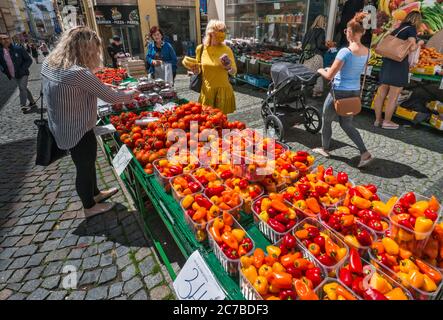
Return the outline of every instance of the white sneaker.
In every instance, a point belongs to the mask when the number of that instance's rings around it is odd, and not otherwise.
[[[112,189],[101,191],[96,197],[95,195],[94,199],[96,203],[100,203],[100,202],[104,201],[112,196],[118,192],[118,189],[116,188],[110,188]]]
[[[88,209],[84,209],[85,217],[85,218],[89,218],[100,214],[105,213],[113,209],[115,205],[115,203],[96,203],[93,207]]]
[[[330,156],[328,152],[327,152],[322,148],[315,148],[311,150],[313,151],[313,152],[318,154],[322,154],[321,155],[328,158]]]

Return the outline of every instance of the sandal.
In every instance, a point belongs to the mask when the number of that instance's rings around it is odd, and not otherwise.
[[[375,121],[374,123],[374,127],[381,127],[381,123],[379,121]]]
[[[329,153],[322,148],[315,148],[311,150],[315,153],[317,153],[327,158],[330,156]]]
[[[387,129],[394,130],[399,129],[400,126],[398,124],[392,123],[387,123],[383,122],[382,127],[383,129]]]
[[[364,167],[370,164],[375,158],[371,155],[368,159],[362,160],[361,158],[360,162],[357,167],[360,168]]]

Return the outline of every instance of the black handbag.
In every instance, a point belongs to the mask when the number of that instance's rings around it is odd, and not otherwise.
[[[190,81],[189,89],[195,92],[199,93],[201,92],[202,82],[202,70],[200,70],[199,74],[195,74],[191,76]],[[201,59],[204,48],[204,45],[202,45],[202,48],[200,52],[199,60],[196,60],[200,63],[201,63]]]
[[[40,95],[41,103],[41,107],[40,111],[41,117],[33,122],[38,126],[37,144],[36,165],[47,166],[68,154],[67,150],[61,150],[57,145],[52,133],[49,128],[48,121],[43,118],[43,92],[41,89]]]

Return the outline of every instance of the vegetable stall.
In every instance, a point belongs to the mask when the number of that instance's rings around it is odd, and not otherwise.
[[[383,37],[397,28],[409,12],[418,11],[422,12],[423,22],[418,33],[419,40],[425,40],[425,47],[421,48],[417,62],[412,64],[410,70],[409,86],[404,89],[399,99],[395,115],[400,118],[430,126],[438,130],[443,130],[443,115],[442,111],[443,89],[443,48],[441,44],[443,40],[443,2],[436,0],[413,1],[409,0],[380,0],[378,4],[377,19],[377,29],[373,30],[373,36],[371,46],[370,71],[371,73],[365,86],[363,99],[365,107],[372,109],[378,83],[378,74],[382,65],[382,57],[377,55],[373,49]]]
[[[101,138],[109,160],[112,163],[125,148],[130,157],[127,166],[123,168],[121,176],[131,194],[144,221],[147,233],[152,236],[157,224],[153,222],[155,215],[159,216],[186,258],[197,250],[228,299],[306,300],[315,299],[342,300],[372,300],[439,299],[442,293],[443,239],[442,207],[438,199],[431,195],[423,196],[413,192],[406,192],[402,195],[387,195],[380,193],[375,185],[353,181],[344,173],[315,164],[315,158],[304,150],[297,151],[249,129],[241,121],[230,122],[218,109],[196,103],[183,101],[169,108],[161,108],[157,105],[140,108],[136,101],[134,109],[115,112],[100,116],[101,122],[107,125],[112,124],[116,131]],[[238,129],[237,133],[218,140],[213,132],[208,140],[210,148],[192,139],[203,134],[205,129],[211,129],[220,134],[222,129]],[[154,244],[174,280],[176,276],[158,238],[153,237]],[[184,130],[184,136],[168,141],[167,136],[175,128]],[[173,146],[194,146],[193,152],[177,153]],[[256,145],[264,154],[250,153],[250,145]],[[192,120],[199,123],[197,132],[190,130]],[[156,212],[147,212],[146,202],[151,202]],[[219,160],[217,164],[210,160]]]

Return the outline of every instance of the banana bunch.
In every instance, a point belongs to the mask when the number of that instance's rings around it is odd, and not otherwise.
[[[381,11],[382,11],[389,15],[391,14],[389,6],[391,0],[380,0],[379,3],[378,9]]]
[[[382,57],[380,55],[376,54],[374,50],[372,48],[371,51],[370,57],[368,63],[370,65],[378,67],[381,67],[382,63]]]

